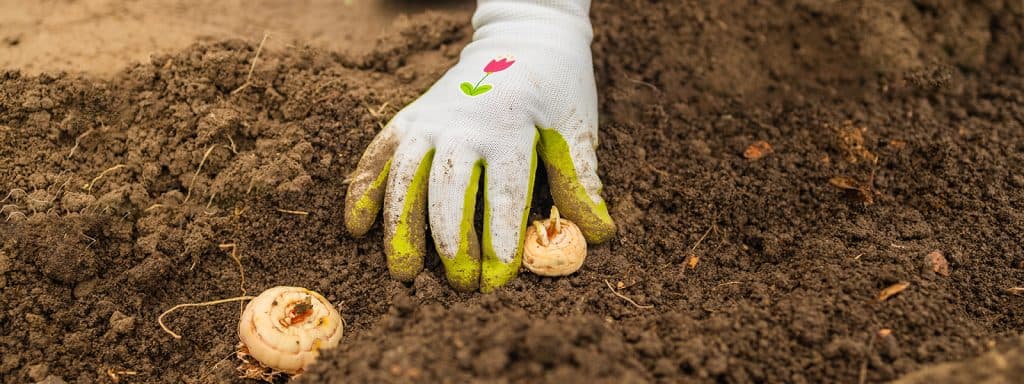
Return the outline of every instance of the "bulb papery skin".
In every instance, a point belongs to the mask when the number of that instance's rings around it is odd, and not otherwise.
[[[315,361],[321,350],[333,348],[340,342],[343,332],[343,324],[339,312],[319,293],[299,287],[278,286],[265,291],[248,303],[242,314],[238,332],[240,340],[247,350],[248,354],[269,368],[289,374],[298,374]]]
[[[586,241],[577,225],[566,219],[560,219],[560,232],[550,236],[547,245],[543,245],[535,226],[529,227],[525,235],[523,266],[532,273],[543,276],[565,276],[574,273],[582,266],[586,256]],[[551,228],[551,220],[545,220],[543,228]]]

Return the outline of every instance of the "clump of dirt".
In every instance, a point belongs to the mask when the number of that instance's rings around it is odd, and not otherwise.
[[[950,382],[973,383],[983,382],[1000,383],[1009,383],[1017,381],[1024,375],[1024,338],[1017,338],[979,356],[965,361],[936,364],[908,375],[893,383],[898,384],[924,384],[938,382]]]
[[[686,1],[678,4],[594,3],[594,55],[603,115],[599,156],[606,195],[620,232],[609,244],[593,247],[581,272],[559,280],[524,274],[494,295],[458,294],[447,287],[436,255],[412,285],[388,279],[378,227],[364,240],[345,234],[341,211],[346,177],[378,127],[452,65],[472,32],[465,17],[426,13],[403,21],[366,56],[339,55],[304,47],[262,52],[251,78],[247,75],[259,42],[230,41],[202,44],[131,67],[108,82],[57,74],[28,77],[12,70],[0,73],[0,203],[0,374],[5,382],[42,381],[221,382],[234,380],[237,309],[234,304],[176,313],[166,319],[182,340],[170,338],[156,325],[156,315],[173,305],[254,293],[275,285],[301,285],[321,292],[340,308],[348,327],[340,348],[330,352],[299,381],[568,381],[845,382],[890,380],[930,363],[972,358],[1019,334],[1024,301],[1005,289],[1023,285],[1024,73],[1020,52],[1023,9],[1015,2],[859,1],[826,8],[811,0],[752,6],[731,2],[715,5]],[[852,198],[828,181],[838,177],[870,182],[871,204]],[[744,157],[745,149],[761,140],[772,150],[754,162]],[[542,181],[535,196],[536,217],[552,204]],[[936,273],[928,254],[942,252],[949,276]],[[907,281],[907,289],[880,302],[879,291]],[[233,244],[246,274],[243,287],[238,267],[224,244]]]

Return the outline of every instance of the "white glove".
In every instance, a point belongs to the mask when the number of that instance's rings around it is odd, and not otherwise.
[[[602,197],[595,152],[598,140],[597,101],[590,47],[592,32],[588,16],[590,0],[480,0],[472,21],[475,29],[473,41],[464,48],[459,61],[422,96],[397,114],[369,145],[353,174],[346,199],[345,220],[348,231],[359,237],[369,230],[383,201],[385,248],[391,276],[409,282],[422,270],[425,253],[425,208],[429,207],[429,224],[450,284],[457,289],[491,291],[512,279],[520,268],[523,237],[529,211],[538,152],[545,163],[554,200],[562,214],[579,225],[590,243],[604,242],[616,232]],[[483,238],[478,242],[473,222],[479,178],[485,176]]]

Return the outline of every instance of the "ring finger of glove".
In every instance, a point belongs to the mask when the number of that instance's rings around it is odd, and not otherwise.
[[[435,155],[431,173],[428,197],[430,226],[437,251],[445,268],[447,279],[452,286],[461,291],[473,291],[478,289],[481,271],[480,246],[474,224],[474,218],[480,179],[483,169],[483,161],[479,156],[460,145],[449,145],[439,149]]]

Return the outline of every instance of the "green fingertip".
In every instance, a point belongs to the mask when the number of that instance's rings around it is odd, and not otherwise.
[[[554,129],[537,128],[540,133],[540,155],[545,163],[551,187],[551,193],[555,204],[564,215],[580,227],[588,243],[593,244],[603,243],[613,237],[616,231],[615,225],[609,214],[606,202],[595,203],[580,182],[572,159],[567,141]]]
[[[367,188],[364,193],[355,200],[351,207],[347,207],[345,218],[346,227],[354,236],[361,236],[368,232],[379,212],[384,193],[384,184],[389,173],[391,160],[388,160],[384,165],[383,169],[378,176]]]
[[[473,224],[475,212],[476,199],[479,186],[479,180],[484,167],[483,161],[479,160],[474,165],[464,197],[464,203],[460,231],[459,247],[454,257],[446,257],[439,247],[437,252],[442,255],[441,259],[445,267],[446,275],[450,285],[457,290],[466,292],[478,289],[480,282],[480,273],[481,269],[479,241]]]
[[[506,284],[516,276],[521,265],[523,250],[523,241],[530,211],[537,165],[537,144],[538,139],[535,135],[533,149],[531,155],[531,160],[527,192],[525,196],[526,200],[522,216],[518,238],[518,243],[513,260],[509,263],[502,262],[493,249],[492,238],[493,234],[491,227],[490,204],[487,197],[486,188],[484,192],[484,202],[485,206],[483,227],[484,231],[482,250],[483,256],[481,281],[480,285],[481,292],[488,293]],[[485,185],[487,184],[486,179],[489,175],[485,173]]]
[[[432,148],[424,157],[420,163],[409,186],[402,210],[393,235],[386,245],[387,262],[391,276],[400,281],[412,281],[423,268],[425,253],[425,234],[424,223],[428,181],[434,151]]]

